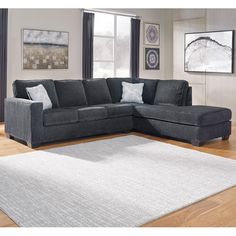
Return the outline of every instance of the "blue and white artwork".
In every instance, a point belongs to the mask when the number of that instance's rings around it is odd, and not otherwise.
[[[229,73],[233,73],[233,47],[234,31],[229,31],[208,32],[198,33],[185,33],[185,61],[184,68],[186,72],[210,72]]]
[[[160,62],[159,48],[145,48],[145,69],[148,70],[159,70]]]
[[[160,43],[160,25],[158,24],[148,23],[144,23],[144,43],[145,45],[149,45],[158,46]]]

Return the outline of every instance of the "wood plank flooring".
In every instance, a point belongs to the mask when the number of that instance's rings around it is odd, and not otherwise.
[[[236,186],[213,196],[194,204],[165,216],[157,220],[155,220],[144,225],[147,227],[180,227],[188,226],[191,227],[220,227],[224,226],[231,227],[236,226]],[[236,125],[234,125],[232,134],[229,140],[226,141],[216,140],[210,142],[201,147],[195,147],[187,143],[141,134],[133,132],[133,134],[154,140],[172,144],[183,147],[217,155],[222,156],[222,158],[227,158],[236,159]],[[0,158],[9,155],[23,153],[32,151],[33,150],[24,145],[6,138],[4,131],[4,124],[0,124]],[[81,143],[111,138],[112,137],[124,136],[129,134],[116,134],[114,135],[107,135],[96,137],[75,140],[45,145],[36,149],[41,150],[49,148]],[[18,227],[4,212],[0,211],[0,227]]]

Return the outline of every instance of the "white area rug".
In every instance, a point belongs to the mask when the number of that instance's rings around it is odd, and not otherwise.
[[[7,157],[0,158],[0,208],[5,212],[20,226],[138,226],[214,194],[235,185],[236,181],[236,161],[174,146],[131,135],[128,136],[52,149],[45,151],[39,151]]]

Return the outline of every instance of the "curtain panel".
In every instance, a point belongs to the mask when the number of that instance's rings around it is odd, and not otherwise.
[[[131,68],[131,77],[134,78],[138,78],[139,76],[139,58],[140,40],[140,19],[136,19],[132,18],[131,21],[131,54],[130,56],[131,60],[130,64]]]
[[[83,15],[83,39],[82,46],[83,44],[82,51],[82,73],[83,79],[89,79],[93,78],[93,44],[94,24],[94,15],[95,14],[91,13],[84,12]]]
[[[6,97],[7,77],[7,34],[8,14],[8,9],[0,9],[0,121],[4,121],[4,100]]]

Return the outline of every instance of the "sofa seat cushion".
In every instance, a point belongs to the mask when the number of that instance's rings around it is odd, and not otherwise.
[[[89,80],[83,80],[83,83],[87,100],[88,105],[94,105],[108,103],[112,103],[112,101],[109,89],[107,84],[106,79],[93,79]]]
[[[106,108],[107,112],[108,118],[118,117],[131,116],[133,115],[133,109],[134,103],[117,103],[113,104],[103,104],[99,105],[102,106]]]
[[[79,122],[86,121],[99,120],[108,118],[107,117],[107,109],[105,107],[99,106],[91,106],[87,107],[79,108],[77,109],[78,117]]]
[[[156,105],[173,105],[178,106],[185,105],[186,103],[187,94],[188,86],[188,82],[184,80],[160,80],[157,84],[156,93],[154,101],[155,106]]]
[[[26,89],[28,87],[34,87],[39,85],[42,84],[46,90],[50,99],[52,103],[52,107],[55,108],[59,108],[59,103],[58,98],[53,80],[15,80],[13,84],[13,91],[14,95],[16,98],[20,98],[29,99]]]
[[[44,126],[62,125],[65,124],[74,123],[78,122],[78,114],[76,109],[67,109],[59,108],[57,109],[50,109],[44,110],[43,114],[43,118]]]
[[[56,80],[54,81],[57,93],[60,106],[60,107],[64,108],[67,107],[79,106],[83,106],[87,105],[86,97],[83,85],[82,80]]]
[[[206,106],[165,106],[149,105],[145,104],[143,105],[136,105],[134,108],[134,115],[137,117],[141,117],[160,120],[169,122],[189,125],[196,126],[206,126],[220,123],[231,120],[231,110],[226,108]]]

